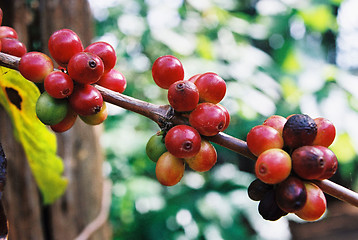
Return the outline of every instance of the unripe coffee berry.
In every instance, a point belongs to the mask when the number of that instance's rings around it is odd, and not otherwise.
[[[201,172],[209,171],[215,164],[217,161],[217,153],[215,148],[209,141],[203,140],[202,139],[201,144],[200,151],[193,157],[185,159],[186,163],[188,164],[190,168],[196,171]]]
[[[178,183],[179,183],[183,176],[185,171],[185,164],[183,160],[183,159],[175,157],[175,156],[168,152],[164,152],[159,158],[156,164],[156,171],[155,169],[157,179],[162,185],[167,186],[172,186]]]

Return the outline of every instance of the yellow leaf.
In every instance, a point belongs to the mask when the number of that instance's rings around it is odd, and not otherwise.
[[[8,113],[14,127],[14,134],[17,140],[21,143],[23,147],[36,182],[43,196],[45,204],[51,203],[63,194],[67,185],[67,180],[62,175],[64,166],[61,159],[56,155],[57,147],[56,137],[37,117],[35,111],[36,101],[40,94],[38,88],[31,82],[23,78],[19,72],[6,68],[0,67],[0,103]]]

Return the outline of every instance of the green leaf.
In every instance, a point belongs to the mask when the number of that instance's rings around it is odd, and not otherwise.
[[[19,72],[5,68],[0,68],[0,103],[8,113],[12,121],[14,128],[14,134],[17,140],[21,143],[23,147],[36,182],[43,196],[44,203],[48,204],[53,202],[64,193],[68,181],[62,175],[64,166],[61,159],[56,155],[57,147],[56,136],[36,117],[35,108],[37,99],[40,95],[38,88],[31,82],[23,78]]]
[[[327,5],[320,5],[305,9],[299,13],[300,15],[303,19],[306,25],[307,26],[311,28],[312,30],[317,31],[322,33],[325,32],[330,29],[334,30],[337,26],[335,17],[332,13],[332,9]]]

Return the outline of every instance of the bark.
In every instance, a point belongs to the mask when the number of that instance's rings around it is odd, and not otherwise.
[[[65,170],[64,174],[69,180],[68,187],[64,195],[53,204],[46,206],[42,205],[42,199],[28,165],[27,160],[21,145],[14,138],[11,122],[4,110],[0,107],[0,137],[8,162],[7,184],[4,193],[4,204],[9,223],[9,239],[13,240],[20,239],[35,240],[70,239],[75,239],[87,225],[91,223],[101,211],[102,193],[104,181],[102,174],[102,164],[104,159],[99,142],[99,137],[102,131],[101,127],[92,127],[78,121],[72,129],[62,134],[57,134],[58,140],[58,153],[63,159]],[[29,51],[34,50],[48,53],[47,42],[50,35],[55,31],[62,28],[69,28],[75,31],[80,37],[84,46],[90,44],[93,34],[93,24],[87,0],[44,0],[36,1],[16,0],[0,1],[0,5],[4,13],[3,25],[14,27],[18,33],[19,39],[27,45]],[[90,239],[110,239],[110,228],[107,222],[93,234]]]

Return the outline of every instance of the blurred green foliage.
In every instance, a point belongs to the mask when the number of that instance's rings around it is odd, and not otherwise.
[[[286,116],[295,113],[305,113],[313,117],[323,116],[331,120],[337,127],[337,139],[332,147],[340,160],[340,170],[334,180],[356,188],[358,135],[356,129],[358,94],[352,86],[358,79],[347,70],[336,64],[337,40],[340,28],[337,19],[341,1],[306,0],[302,1],[266,0],[205,0],[201,1],[187,0],[145,0],[90,1],[96,20],[97,40],[107,41],[115,47],[118,55],[117,67],[127,78],[128,86],[124,94],[158,104],[167,104],[166,91],[157,87],[151,77],[151,65],[158,56],[170,54],[179,58],[184,66],[186,77],[209,71],[218,73],[227,82],[228,90],[222,103],[231,113],[231,123],[226,133],[245,140],[247,132],[254,126],[260,124],[269,116],[275,114]],[[106,123],[102,141],[108,160],[105,165],[105,172],[114,183],[111,217],[115,239],[290,239],[287,217],[274,223],[263,221],[257,212],[257,204],[248,199],[245,189],[253,179],[253,162],[217,145],[218,163],[211,171],[199,174],[188,169],[181,183],[173,187],[163,187],[155,180],[155,165],[145,154],[146,141],[160,129],[153,122],[138,115],[109,105],[110,115]]]

